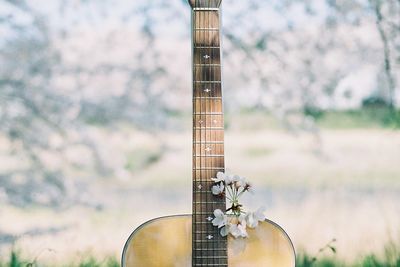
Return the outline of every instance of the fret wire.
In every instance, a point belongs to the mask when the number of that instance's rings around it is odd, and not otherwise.
[[[214,64],[210,64],[196,63],[198,64],[194,64],[194,68],[195,67],[201,66],[199,67],[203,66],[207,66],[212,67],[217,66],[221,66],[221,64],[213,63]]]
[[[224,128],[222,127],[194,127],[195,130],[224,130]]]
[[[196,224],[210,224],[211,226],[211,222],[207,221],[203,222],[193,222]],[[213,227],[214,227],[214,226],[213,225]]]
[[[195,190],[195,193],[202,194],[208,193],[206,194],[208,194],[212,192],[211,190]]]
[[[195,112],[194,115],[223,115],[223,113],[221,112],[199,112],[201,113]]]
[[[193,203],[198,204],[223,204],[222,200],[221,202],[213,201],[196,201]]]
[[[208,157],[213,158],[220,157],[224,157],[224,155],[218,154],[199,154],[201,155],[196,155],[193,157]]]
[[[220,49],[220,46],[195,46],[194,49],[205,49],[209,48],[214,49]],[[218,65],[220,65],[219,63]]]
[[[193,170],[224,170],[224,168],[222,167],[211,167],[207,168],[193,168]]]
[[[222,82],[220,81],[194,81],[194,83],[208,83],[215,84],[219,84]]]
[[[214,244],[215,240],[215,239],[206,240],[200,239],[194,239],[193,241],[197,243],[202,243],[206,242],[207,244],[207,242],[211,243],[212,241]],[[222,242],[220,243],[227,242],[224,240],[218,240],[218,242]],[[211,257],[213,257],[212,255]]]
[[[197,266],[228,266],[227,264],[221,263],[223,264],[211,263],[195,263],[192,265]]]
[[[197,256],[199,257],[194,257],[197,258],[207,258],[212,256]],[[216,256],[214,257],[221,258],[227,258],[227,256]]]
[[[213,215],[211,211],[211,215],[210,212],[200,212],[195,215],[207,215],[209,216]]]
[[[219,31],[219,28],[196,28],[193,30],[198,31]]]
[[[224,144],[224,142],[222,141],[202,141],[204,142],[199,141],[195,141],[194,144]]]
[[[215,248],[215,250],[222,251],[227,251],[227,248]],[[206,249],[202,248],[204,249],[196,248],[193,250],[213,250],[211,249]]]
[[[220,46],[212,44],[208,44],[210,45],[194,46],[193,48],[201,51],[202,50],[211,51],[211,50],[215,51],[213,50],[218,50],[218,51],[220,50]],[[211,64],[210,62],[206,64]]]
[[[200,231],[196,231],[195,234],[198,235],[203,236],[201,235],[214,234],[219,233],[219,229],[215,227],[211,224],[210,225],[210,229],[204,229]],[[204,241],[206,241],[205,239]]]
[[[222,99],[222,97],[192,97],[195,99],[201,99],[199,100],[206,99]]]
[[[200,7],[196,7],[192,9],[195,11],[219,11],[219,8],[208,8]]]
[[[193,266],[226,266],[226,267],[229,265],[226,263],[206,263],[203,262],[199,263],[193,263]],[[211,248],[210,250],[212,250]]]

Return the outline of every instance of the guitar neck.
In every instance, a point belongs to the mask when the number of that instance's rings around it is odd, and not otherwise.
[[[213,211],[217,209],[226,210],[225,198],[214,196],[211,192],[211,188],[214,183],[211,178],[216,177],[217,172],[224,172],[224,128],[222,94],[220,34],[220,18],[219,1],[207,0],[191,0],[192,10],[193,73],[193,209],[192,232],[193,266],[210,265],[227,266],[227,240],[218,233],[218,229],[211,224],[213,217]]]

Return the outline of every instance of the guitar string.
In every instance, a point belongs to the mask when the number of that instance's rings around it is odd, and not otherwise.
[[[199,147],[200,157],[199,161],[200,165],[200,181],[203,185],[203,174],[202,170],[203,164],[203,160],[201,148],[201,144],[203,139],[203,131],[201,127],[202,126],[200,123],[200,132],[199,130],[200,138],[200,143]],[[203,253],[203,237],[202,239],[203,226],[204,225],[200,224],[200,234],[197,235],[199,240],[200,240],[200,248],[201,248],[199,257],[200,263],[202,263]],[[203,199],[202,193],[199,193],[198,200],[199,198],[200,208],[201,214],[204,214]],[[196,29],[196,32],[198,32],[199,39],[197,45],[200,47],[202,46],[202,33],[201,31]],[[199,21],[196,27],[199,28],[202,23],[203,17],[202,18],[202,13],[198,11],[196,11],[199,16]],[[202,83],[197,83],[199,84],[198,88],[200,97],[201,96],[203,96]],[[201,47],[197,51],[199,63],[201,64]],[[198,77],[201,79],[202,68],[200,66],[198,69]],[[200,114],[204,113],[203,112],[203,108],[200,102],[199,108],[200,110]],[[203,120],[203,115],[200,115],[201,120]],[[197,217],[199,218],[203,217],[201,215]],[[199,1],[199,7],[200,5],[200,0]],[[200,191],[202,190],[201,188]]]
[[[197,139],[197,132],[195,128],[193,130],[193,139],[194,145],[193,143],[194,155],[193,164],[195,169],[194,172],[194,177],[195,183],[193,189],[194,193],[193,194],[194,204],[193,202],[194,210],[194,214],[192,224],[193,228],[192,233],[193,231],[193,247],[197,248],[198,244],[197,243],[197,233],[198,231],[196,222],[197,218],[198,211],[199,209],[196,203],[198,196],[196,193],[196,189],[199,183],[198,178],[197,147],[196,143]],[[198,105],[196,101],[197,90],[198,92],[196,81],[197,73],[196,64],[193,67],[193,99],[194,97],[193,105],[194,103],[193,111],[194,113],[193,118],[193,122],[194,128],[197,124],[197,115],[195,115],[198,109]],[[198,40],[197,33],[195,29],[197,24],[198,16],[197,11],[193,11],[192,35],[193,33],[193,63],[195,64],[197,60],[197,51],[196,47]],[[192,249],[194,257],[192,259],[193,262],[196,263],[199,251],[195,249]],[[198,0],[195,1],[195,6],[197,6]]]
[[[217,248],[221,246],[219,242],[220,238],[219,232],[219,228],[217,228],[216,231],[216,239],[215,244]],[[212,18],[213,23],[211,27],[214,28],[218,28],[219,26],[216,20],[216,16],[218,16],[217,12]],[[213,98],[215,112],[220,112],[218,108],[218,102],[217,98]],[[215,257],[215,255],[219,256],[220,252],[218,251],[214,251],[214,256],[215,260],[218,264],[222,262],[221,261],[220,258]],[[213,32],[213,36],[212,45],[213,47],[217,47],[217,44],[215,42],[217,39],[215,34],[219,32]],[[214,83],[214,97],[218,97],[218,84]],[[213,75],[213,79],[217,81],[216,69],[215,65],[212,69]],[[219,132],[215,130],[214,135],[214,144],[219,138]],[[215,145],[215,149],[219,152],[217,153],[223,155],[221,152],[220,145]],[[212,121],[215,125],[215,127],[218,127],[218,117]],[[216,55],[218,52],[218,47],[217,51],[213,50],[213,58],[217,59],[217,58]],[[219,167],[221,159],[217,159],[215,164],[218,168]],[[215,63],[219,62],[215,59]],[[221,204],[218,204],[218,209],[220,205]],[[215,121],[216,123],[213,122]]]
[[[209,41],[210,37],[209,25],[210,23],[210,16],[209,11],[206,11],[207,17],[207,23],[203,26],[206,32],[207,37],[205,42],[206,46],[210,47]],[[206,76],[208,76],[208,81],[212,81],[212,77],[210,75],[209,71],[211,67],[210,62],[212,62],[213,58],[211,54],[210,55],[210,50],[211,49],[207,48],[207,55],[209,55],[208,61],[209,65],[206,70]],[[205,99],[206,106],[210,113],[212,112],[211,105],[209,99]],[[211,237],[207,243],[207,251],[211,252],[210,251],[210,243],[214,243]],[[208,129],[206,129],[208,138],[211,139],[211,129],[208,125]],[[211,167],[210,170],[207,170],[207,179],[210,179],[212,170],[211,171]],[[206,168],[214,166],[209,162],[213,159],[212,158],[207,159],[208,167]],[[207,194],[207,201],[209,198],[212,202],[212,196],[211,194]],[[210,124],[211,118],[207,118],[209,119],[205,125]],[[208,229],[212,227],[207,224],[206,228],[208,233]],[[213,152],[212,150],[208,150],[209,155],[210,153],[214,153]],[[210,231],[207,235],[211,235],[214,234]],[[208,92],[207,94],[212,96],[212,92]],[[210,1],[208,1],[207,6],[209,8]],[[211,210],[208,206],[207,209],[210,213]],[[207,86],[211,88],[211,83]],[[207,263],[211,262],[208,258]],[[207,147],[212,145],[206,144],[206,145]],[[214,204],[210,204],[211,207]],[[212,252],[209,254],[213,254],[213,250]]]
[[[207,48],[205,49],[206,53],[209,57],[205,60],[207,65],[212,59],[210,55],[208,45],[209,31],[207,30],[209,21],[208,11],[204,11],[204,17],[205,21],[203,26],[205,38],[204,40],[204,44]],[[211,185],[210,180],[211,176],[211,172],[210,168],[212,168],[209,155],[207,155],[205,160],[206,168],[206,173],[205,177],[208,184],[208,190],[211,190]],[[207,115],[205,126],[207,128],[205,129],[206,135],[205,149],[207,149],[206,154],[212,154],[211,150],[208,150],[210,138],[210,128],[206,125],[209,125],[211,115]],[[206,264],[210,263],[209,255],[210,257],[210,245],[212,242],[211,234],[210,230],[211,226],[208,224],[206,224],[205,229],[207,232],[207,236],[208,236],[206,245],[207,249],[207,256]],[[209,193],[207,193],[205,198],[206,202],[206,209],[209,214],[211,210],[212,203],[209,203],[209,200],[212,201]],[[211,112],[210,106],[207,98],[204,98],[205,107],[208,113],[212,113]],[[209,78],[208,72],[209,66],[207,66],[204,71],[206,73],[204,74],[207,79],[206,81],[210,81],[210,76]],[[206,92],[205,97],[209,96],[211,92]],[[210,88],[210,83],[208,83],[207,88]]]
[[[205,185],[204,188],[207,189],[207,184],[204,180],[204,173],[203,168],[205,168],[206,159],[201,143],[200,141],[200,154],[204,156],[200,156],[200,174],[202,182]],[[204,253],[203,249],[205,244],[204,237],[205,233],[203,224],[199,224],[201,225],[201,233],[200,235],[202,252],[201,253],[201,262],[203,265],[203,259]],[[202,222],[204,215],[203,215],[207,210],[207,204],[204,200],[204,194],[200,192],[201,205],[202,211],[202,215],[198,217],[200,217]],[[203,108],[202,97],[199,102],[201,107],[201,111],[205,113],[204,117],[203,124],[207,122],[207,110]],[[204,45],[205,31],[200,30],[200,46],[203,47]],[[203,12],[200,11],[200,22],[198,27],[201,28],[205,22],[205,18]],[[202,124],[200,128],[201,136],[201,141],[206,142],[206,133],[203,129]],[[203,83],[200,83],[200,94],[203,98],[204,94]],[[205,79],[204,78],[204,69],[200,66],[201,74],[201,80]],[[200,48],[199,59],[202,64],[202,53],[203,48]],[[203,135],[204,132],[204,137]],[[205,202],[205,206],[204,203]]]
[[[212,67],[211,65],[214,61],[214,54],[212,48],[212,39],[213,35],[211,31],[212,23],[211,11],[208,11],[208,23],[207,27],[208,31],[208,44],[211,56],[210,59],[212,59],[208,62],[210,63],[208,70],[208,74],[211,82],[215,80],[212,74]],[[216,241],[215,241],[217,237],[213,232],[214,238],[212,244],[212,263],[215,264],[215,249]],[[211,98],[207,101],[210,103],[210,113],[214,112],[213,108],[212,99],[213,98]],[[209,86],[213,88],[210,94],[211,97],[213,96],[215,92],[214,83],[213,83]],[[215,135],[215,131],[210,131],[210,139],[214,141],[213,135]],[[212,150],[211,150],[213,154],[217,154],[217,152],[215,148],[215,143],[214,145],[210,145],[210,146],[214,146]],[[215,165],[214,158],[211,158],[211,166],[215,168]],[[213,120],[211,115],[209,125],[209,126],[211,130]],[[211,175],[213,175],[215,171],[214,170],[210,170]],[[213,202],[212,206],[213,206],[212,210],[216,210]],[[212,200],[213,198],[214,200],[214,195],[210,195]],[[211,1],[208,2],[209,6],[207,7],[210,7],[210,3]]]
[[[219,96],[221,88],[219,87],[221,86],[220,84],[218,88],[218,84],[214,84],[214,85],[217,89],[214,88],[216,97]],[[215,45],[213,39],[213,46],[217,47],[220,45],[216,42],[218,41],[219,43],[219,37],[218,39],[216,35],[215,38]],[[213,70],[214,76],[213,74],[214,78],[212,79],[216,80],[215,70],[215,66]],[[214,28],[218,28],[219,27],[219,23],[216,21],[215,21],[216,27]],[[219,231],[218,229],[217,231],[218,241],[220,240]],[[219,57],[219,50],[217,49],[216,54],[218,54],[214,57]],[[222,253],[218,252],[220,251],[216,252],[215,252],[218,256]],[[219,16],[218,11],[217,11],[215,15],[218,17]],[[217,139],[217,131],[215,134],[215,138]],[[219,242],[218,245],[218,247],[223,244]],[[219,166],[221,162],[221,158],[218,163]],[[220,133],[218,131],[218,137],[220,137]],[[221,261],[219,257],[218,260],[219,263]],[[219,154],[223,154],[221,152],[220,150]],[[218,63],[217,59],[216,62],[217,63]],[[215,33],[218,34],[218,32]],[[219,206],[221,205],[219,204],[218,204]],[[216,20],[216,18],[214,19]]]
[[[202,123],[199,128],[200,140],[199,150],[200,156],[199,160],[200,164],[200,182],[204,185],[199,191],[205,190],[203,188],[206,188],[204,181],[204,175],[203,171],[204,167],[204,161],[205,157],[204,157],[201,144],[205,141],[205,134],[203,129],[203,125],[207,115],[200,115]],[[198,53],[199,63],[202,64],[202,50],[204,35],[204,31],[198,30],[204,22],[204,15],[201,11],[197,11],[199,15],[199,22],[196,26],[199,34],[198,47],[199,45]],[[199,258],[202,265],[203,263],[203,259],[204,253],[203,249],[205,244],[203,236],[204,228],[203,224],[200,224],[200,231],[198,237],[200,241],[201,254]],[[201,222],[203,215],[206,210],[204,206],[204,196],[200,191],[199,196],[199,200],[200,204],[201,214],[198,218]],[[203,74],[203,69],[200,64],[199,70],[199,74],[198,76],[201,82],[204,79]],[[200,82],[198,88],[200,97],[203,97],[203,83]],[[206,109],[205,111],[201,99],[198,102],[200,109],[200,113],[206,113]],[[199,6],[201,6],[201,0],[199,0]]]
[[[208,11],[209,17],[209,23],[208,28],[209,36],[209,43],[212,61],[210,61],[210,64],[216,63],[215,62],[214,44],[213,42],[214,36],[214,32],[210,29],[215,27],[214,24],[214,17],[212,11]],[[216,255],[216,251],[218,236],[218,228],[213,228],[213,232],[214,238],[212,244],[212,258],[213,264],[217,263]],[[213,145],[213,154],[219,154],[217,147],[215,143],[216,139],[216,130],[212,130],[210,135]],[[216,81],[213,67],[210,65],[209,70],[210,81]],[[209,103],[210,101],[211,112],[216,112],[215,106],[215,102],[214,98],[210,98]],[[212,89],[211,97],[215,97],[216,93],[215,82],[211,85]],[[216,163],[218,160],[214,158],[211,159],[212,167],[216,167]],[[210,118],[210,129],[213,129],[213,125],[215,118]],[[218,204],[213,203],[212,211],[216,209]],[[217,170],[212,170],[214,178]],[[211,1],[209,3],[211,6]],[[215,198],[214,196],[211,197]]]
[[[216,52],[218,59],[219,66],[217,70],[214,68],[214,77],[219,79],[220,83],[215,85],[218,89],[218,93],[217,95],[220,102],[218,108],[219,108],[218,112],[221,112],[220,120],[218,125],[224,129],[223,119],[224,115],[223,116],[222,89],[222,61],[221,52],[222,54],[221,45],[221,36],[220,13],[220,8],[216,13],[215,22],[217,30],[216,34],[215,45],[218,48]],[[226,198],[223,198],[220,205],[222,210],[225,212],[226,208]],[[226,238],[224,238],[218,235],[218,240],[224,241],[219,243],[222,245],[227,246]],[[220,263],[227,264],[227,258],[221,258],[219,257],[218,262]],[[224,131],[218,133],[219,142],[223,140]],[[224,157],[219,163],[222,168],[223,166],[223,171],[225,171]],[[217,251],[218,256],[227,256],[226,252]],[[220,153],[224,155],[224,143],[220,147]],[[217,72],[217,75],[215,75],[215,72]],[[226,190],[226,188],[223,189]],[[219,235],[219,230],[218,233]]]
[[[218,86],[215,82],[213,85],[213,97],[217,97],[218,95]],[[214,243],[218,248],[221,244],[217,243],[219,239],[219,231],[220,230],[216,229],[216,240]],[[213,22],[210,28],[217,28],[218,26],[215,20],[215,19],[214,15],[212,18],[212,22]],[[213,37],[210,43],[211,43],[212,48],[218,46],[214,43],[215,39],[215,32],[213,32]],[[219,252],[218,252],[214,250],[213,254],[214,256],[214,261],[218,262],[219,264],[220,260],[215,257],[215,255],[219,255]],[[218,63],[215,53],[215,49],[212,50],[212,55],[215,63]],[[214,68],[213,66],[212,71],[213,80],[218,80],[216,79],[215,70],[215,66]],[[217,139],[217,131],[214,131],[214,141],[218,140]],[[214,101],[214,110],[213,111],[217,112],[217,108],[216,110],[215,108],[217,105],[215,100]],[[217,150],[219,155],[220,154],[221,154],[220,150],[217,149],[218,145],[215,145],[216,152]],[[220,160],[215,160],[219,163]],[[214,124],[214,120],[217,120],[215,118],[213,121]],[[218,165],[220,164],[216,164],[214,165]],[[217,98],[212,98],[215,99],[216,99]]]
[[[209,114],[208,116],[209,111],[207,105],[206,99],[202,97],[201,101],[206,113],[205,117],[204,128],[204,150],[202,146],[202,150],[205,154],[204,159],[204,166],[205,170],[202,171],[203,175],[203,179],[205,179],[205,184],[207,185],[206,189],[209,190],[209,184],[207,180],[208,176],[208,160],[207,151],[205,150],[208,140],[208,131],[207,126],[208,120]],[[207,31],[205,30],[207,22],[207,15],[206,11],[201,11],[203,20],[200,26],[201,30],[203,34],[202,39],[202,47],[203,45],[202,53],[203,63],[206,64],[211,59],[206,57],[207,53]],[[203,239],[206,241],[203,247],[205,250],[202,254],[206,257],[202,260],[202,264],[207,264],[209,253],[209,244],[210,240],[208,238],[209,234],[207,230],[208,229],[207,225],[202,224],[203,232],[202,240]],[[204,65],[204,67],[202,70],[202,75],[204,83],[202,83],[207,90],[208,87],[207,80],[209,80],[207,76],[207,65]],[[201,196],[205,202],[204,208],[206,213],[209,211],[208,194],[206,193]],[[202,88],[202,92],[204,97],[210,94]]]
[[[197,228],[196,229],[195,219],[197,211],[196,204],[195,205],[196,199],[196,194],[195,189],[197,185],[197,168],[196,164],[197,154],[195,142],[196,140],[196,133],[195,128],[193,128],[192,137],[193,144],[192,149],[193,156],[192,161],[193,169],[193,184],[192,188],[193,193],[192,200],[193,209],[192,220],[192,262],[194,263],[196,258],[195,241],[196,234]],[[195,65],[192,65],[192,86],[193,108],[193,127],[195,127],[196,117],[195,112],[196,114],[196,102],[194,101],[195,97],[195,89],[196,91],[195,84]],[[192,41],[193,45],[192,52],[194,57],[195,53],[194,47],[196,42],[196,34],[193,29],[196,22],[196,14],[194,10],[192,10]],[[195,63],[195,59],[192,58],[193,64]]]
[[[214,57],[213,52],[211,48],[213,44],[212,43],[212,36],[210,28],[211,28],[210,18],[211,12],[210,10],[207,11],[208,17],[208,26],[207,24],[208,33],[207,44],[209,48],[208,48],[211,60],[209,62],[208,73],[209,79],[210,81],[214,81],[212,74],[211,68],[211,63],[213,63],[214,59]],[[212,253],[211,259],[213,264],[215,264],[215,239],[212,243],[212,247],[213,249],[211,255]],[[213,97],[215,93],[215,90],[214,83],[210,83],[211,91],[209,96]],[[209,100],[210,104],[210,110],[211,114],[213,112],[213,108],[211,104],[211,99]],[[210,130],[210,135],[210,139],[213,140],[213,131]],[[209,159],[214,167],[214,158]],[[210,118],[210,128],[211,130],[212,124],[212,118]],[[212,210],[214,210],[215,206],[215,202],[211,205],[213,206]],[[210,1],[208,1],[208,9],[210,6]],[[217,154],[216,151],[213,150],[213,154]],[[214,197],[212,194],[211,197],[214,202]],[[215,171],[210,171],[213,172]],[[213,237],[216,238],[218,237]]]
[[[207,14],[207,21],[208,19],[207,26],[206,25],[208,35],[207,37],[208,55],[210,55],[209,65],[207,69],[207,74],[210,82],[209,86],[211,90],[209,93],[209,97],[213,95],[213,91],[212,84],[213,79],[211,75],[211,63],[212,63],[214,59],[212,55],[212,53],[210,41],[211,33],[209,29],[210,29],[210,12],[208,9]],[[210,242],[211,252],[211,260],[214,264],[213,260],[214,248],[215,241],[214,243],[215,237],[213,231],[212,232],[213,228],[210,224],[209,228],[212,230],[210,230],[210,234],[214,236],[212,241]],[[211,114],[209,121],[209,138],[210,144],[213,139],[212,136],[213,132],[211,126],[212,119],[212,115]],[[214,112],[212,106],[211,102],[211,98],[210,98],[208,99],[207,99],[209,106],[210,113]],[[212,167],[214,167],[214,161],[213,163],[214,157],[209,158],[210,163],[211,167]],[[213,177],[213,172],[212,168],[210,168],[210,172],[209,177]],[[214,203],[211,203],[211,207],[210,212],[214,210]],[[214,195],[210,194],[210,198],[212,202],[214,201],[213,196]],[[213,148],[210,152],[212,154],[216,154]],[[210,6],[210,0],[209,0],[207,8],[211,7]],[[212,147],[211,143],[210,145],[210,149]]]

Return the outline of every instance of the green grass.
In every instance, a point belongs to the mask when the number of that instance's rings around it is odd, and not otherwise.
[[[400,128],[400,110],[392,110],[387,108],[381,107],[366,107],[358,110],[338,111],[306,111],[305,114],[313,117],[318,125],[323,128],[339,129],[358,128]]]
[[[316,258],[303,253],[300,254],[297,258],[296,267],[400,267],[400,253],[396,252],[396,257],[393,258],[394,255],[389,255],[386,253],[384,257],[381,258],[372,254],[361,259],[355,263],[347,264],[340,260],[334,257]],[[118,260],[111,257],[103,260],[99,260],[92,257],[87,257],[79,262],[64,264],[59,266],[68,267],[116,267],[120,266]],[[38,262],[29,262],[28,260],[20,258],[19,253],[12,252],[8,261],[0,262],[0,267],[23,267],[56,266],[52,264],[45,265]]]
[[[340,260],[335,258],[323,258],[319,260],[314,260],[314,258],[306,255],[301,255],[297,260],[296,267],[400,267],[400,257],[394,262],[389,261],[386,259],[380,259],[374,255],[367,256],[354,263],[347,264]]]
[[[309,108],[302,111],[295,111],[287,113],[287,118],[295,115],[300,116],[305,115],[313,118],[317,126],[321,128],[332,129],[400,129],[400,109],[394,110],[387,107],[377,106],[369,106],[358,109],[350,110],[322,110]],[[264,109],[252,109],[228,110],[225,111],[225,129],[229,131],[232,129],[239,129],[242,131],[250,131],[266,129],[282,129],[282,121],[276,116],[269,111]],[[179,120],[175,121],[178,124],[185,120],[185,127],[190,127],[188,123],[191,119],[191,113],[178,113],[172,117]],[[296,127],[301,125],[292,125]]]
[[[67,267],[119,267],[120,263],[117,259],[113,257],[109,257],[102,260],[100,260],[90,256],[89,256],[77,262],[72,262],[63,264],[58,266]],[[12,251],[8,260],[9,261],[4,261],[0,258],[0,267],[38,267],[57,266],[53,264],[44,264],[39,261],[35,260],[29,260],[22,258],[18,252]]]
[[[400,110],[395,110],[384,107],[378,107],[372,106],[354,110],[340,110],[342,111],[328,110],[305,109],[303,114],[313,118],[317,126],[321,128],[334,129],[400,129]],[[225,115],[227,130],[234,120],[237,128],[239,124],[240,130],[253,130],[269,128],[270,129],[279,129],[281,126],[280,122],[270,112],[263,110],[252,110],[241,110],[240,116],[228,113]],[[302,114],[294,112],[293,114],[301,115]]]
[[[68,266],[90,267],[119,267],[120,265],[118,261],[114,258],[109,258],[104,261],[100,262],[96,260],[97,259],[91,257],[83,261],[77,265],[70,265]]]
[[[337,252],[334,243],[337,240],[333,240],[322,248],[318,252],[317,256],[313,257],[310,256],[305,253],[301,253],[297,258],[296,263],[296,267],[400,267],[400,251],[398,247],[394,242],[390,242],[389,244],[385,246],[383,256],[378,256],[374,254],[371,254],[361,258],[357,261],[349,264],[337,258]],[[329,257],[317,257],[326,251],[330,251],[333,256]]]

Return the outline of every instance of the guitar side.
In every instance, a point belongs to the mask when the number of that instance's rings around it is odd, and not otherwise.
[[[122,258],[122,267],[188,267],[192,266],[192,215],[178,215],[158,218],[144,223],[133,232],[127,241],[124,248]],[[295,267],[295,252],[291,240],[281,227],[271,221],[267,220],[259,224],[257,228],[248,230],[249,238],[241,239],[228,238],[228,261],[230,267],[263,267],[267,266],[280,267]]]

